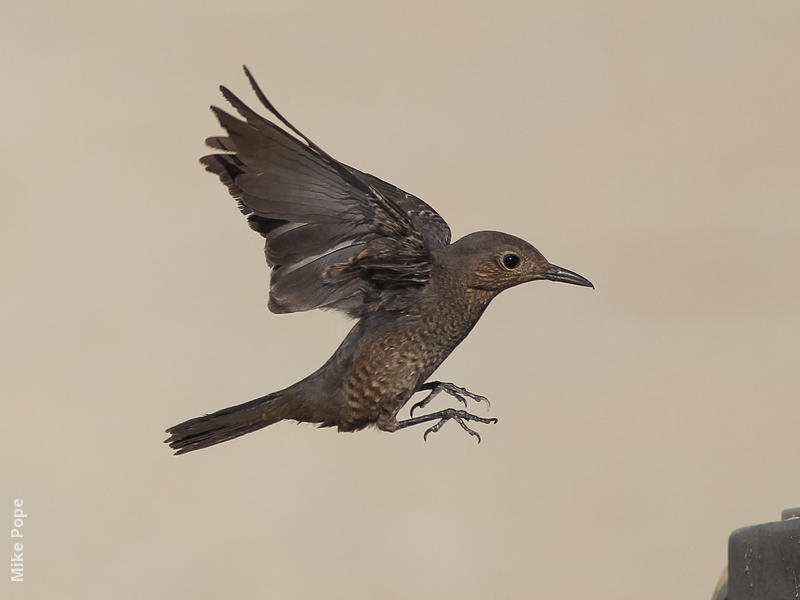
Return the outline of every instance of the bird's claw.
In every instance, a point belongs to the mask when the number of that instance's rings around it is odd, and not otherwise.
[[[425,407],[438,393],[444,392],[454,397],[466,407],[468,405],[465,396],[477,402],[485,402],[488,408],[492,408],[490,402],[487,397],[477,394],[471,392],[465,388],[458,386],[452,383],[435,381],[424,384],[418,391],[430,389],[431,391],[424,399],[414,404],[409,411],[412,418],[416,409]]]
[[[444,389],[442,390],[454,396],[466,405],[466,401],[463,396],[465,396],[479,403],[482,402],[486,402],[487,408],[491,409],[491,404],[488,398],[482,395],[473,393],[464,388],[451,383],[441,383]]]
[[[446,422],[450,420],[454,420],[469,434],[477,438],[477,442],[481,443],[481,438],[479,434],[466,425],[465,420],[477,421],[486,424],[493,424],[499,421],[495,418],[485,418],[470,414],[465,411],[450,408],[441,412],[442,418],[437,423],[426,430],[423,435],[424,441],[427,441],[428,434],[438,432]]]
[[[438,392],[435,390],[429,393],[424,399],[413,404],[410,410],[410,416],[413,417],[415,409],[420,409],[426,406],[431,400]]]

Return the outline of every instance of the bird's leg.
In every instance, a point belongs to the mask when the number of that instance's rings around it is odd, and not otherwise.
[[[477,402],[486,402],[487,406],[490,407],[489,399],[484,396],[473,393],[464,388],[451,383],[436,381],[432,381],[424,384],[419,387],[415,392],[430,390],[432,391],[422,400],[414,404],[410,410],[410,414],[413,418],[413,414],[416,409],[425,407],[436,395],[443,391],[453,396],[466,407],[467,403],[465,396],[470,398]]]
[[[396,429],[400,429],[421,423],[439,419],[437,423],[427,429],[424,434],[423,439],[426,440],[429,433],[436,432],[450,419],[454,420],[467,432],[471,435],[477,438],[479,444],[481,440],[480,435],[466,425],[465,420],[476,421],[486,424],[492,424],[497,422],[497,418],[484,418],[473,415],[465,411],[449,408],[444,410],[426,415],[411,418],[397,422]]]

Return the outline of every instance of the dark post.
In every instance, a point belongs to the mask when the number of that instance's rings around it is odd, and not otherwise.
[[[781,521],[762,524],[741,528],[734,531],[729,538],[728,578],[727,595],[728,600],[795,600],[800,598],[800,508],[784,509]]]

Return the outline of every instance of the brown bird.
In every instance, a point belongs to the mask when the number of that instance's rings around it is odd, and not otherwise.
[[[201,158],[207,170],[219,176],[248,219],[250,227],[266,238],[266,261],[272,269],[268,307],[275,314],[323,308],[341,310],[358,321],[334,354],[323,366],[300,382],[252,401],[189,420],[168,429],[167,443],[179,454],[217,444],[286,419],[355,431],[373,425],[389,433],[416,424],[436,421],[424,437],[452,419],[480,442],[480,437],[465,422],[493,423],[497,421],[451,408],[413,418],[413,413],[442,391],[452,395],[466,406],[466,399],[489,401],[449,382],[425,381],[472,329],[492,299],[504,290],[522,283],[542,279],[594,287],[588,279],[550,263],[528,242],[504,233],[484,231],[468,235],[451,244],[448,224],[424,201],[380,179],[338,162],[292,125],[269,102],[246,67],[245,72],[259,100],[284,128],[260,116],[222,85],[220,91],[244,121],[216,107],[211,107],[228,136],[207,138],[207,144],[219,152]],[[410,419],[397,421],[397,413],[419,391],[431,392],[412,407]]]

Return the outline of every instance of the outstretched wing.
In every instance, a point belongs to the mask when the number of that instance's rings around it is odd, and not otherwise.
[[[248,218],[250,226],[266,238],[266,259],[272,268],[269,309],[278,313],[324,308],[338,309],[359,317],[373,304],[384,301],[392,291],[424,285],[430,277],[431,263],[430,251],[449,243],[450,231],[443,219],[421,200],[379,179],[347,166],[334,159],[288,122],[269,102],[245,66],[245,72],[259,100],[289,132],[257,114],[224,86],[219,89],[244,120],[239,119],[216,107],[211,107],[228,136],[207,138],[207,144],[220,152],[201,158],[207,170],[219,176]]]

